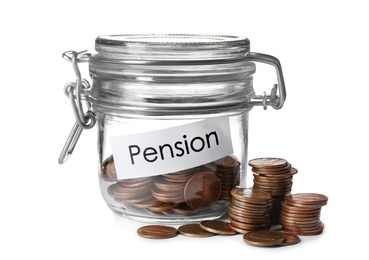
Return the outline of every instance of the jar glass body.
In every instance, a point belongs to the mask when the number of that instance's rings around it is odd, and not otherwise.
[[[90,73],[93,80],[89,98],[97,121],[98,170],[101,193],[107,204],[111,209],[133,219],[145,222],[178,223],[195,222],[207,219],[216,219],[227,213],[232,189],[236,187],[245,187],[246,179],[249,112],[251,108],[248,103],[254,95],[252,80],[252,75],[255,71],[255,64],[244,59],[249,47],[247,39],[227,37],[192,36],[164,35],[136,36],[99,37],[96,41],[97,54],[93,56],[90,62]],[[198,137],[191,140],[189,134],[181,133],[179,141],[171,144],[165,142],[157,147],[150,144],[150,137],[170,129],[176,129],[200,122],[213,122],[218,120],[229,124],[230,144],[233,152],[195,162],[188,160],[188,166],[183,166],[174,172],[164,168],[154,171],[154,164],[160,160],[169,165],[176,164],[173,158],[191,154],[195,158],[201,157],[206,147],[210,148],[209,140],[210,134],[203,138]],[[144,176],[125,177],[125,172],[117,174],[117,155],[114,150],[114,141],[116,137],[133,138],[130,147],[131,161],[134,165],[134,156],[143,156],[149,166],[145,168]],[[135,146],[133,141],[137,134],[142,134],[148,139],[146,147]]]

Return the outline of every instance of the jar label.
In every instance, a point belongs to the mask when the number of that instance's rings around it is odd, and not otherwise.
[[[187,124],[159,130],[127,135],[115,136],[110,138],[114,159],[118,179],[127,179],[151,176],[175,172],[199,166],[219,159],[233,153],[232,143],[230,129],[229,117],[223,116],[202,120]]]

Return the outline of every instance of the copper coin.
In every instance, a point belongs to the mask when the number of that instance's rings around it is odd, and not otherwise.
[[[177,236],[178,232],[176,228],[168,226],[162,225],[147,225],[149,226],[144,226],[138,229],[137,232],[138,235],[145,238],[156,239],[162,239],[169,238]]]
[[[278,245],[279,246],[284,246],[293,245],[299,243],[301,241],[299,237],[299,236],[296,235],[286,231],[277,231],[283,233],[285,237],[283,243]]]
[[[265,228],[269,227],[269,223],[257,224],[248,223],[242,222],[232,218],[230,218],[230,224],[235,227],[250,231],[254,230],[267,229]]]
[[[229,223],[224,221],[218,220],[208,220],[200,222],[200,227],[206,231],[216,234],[223,235],[233,235],[238,233],[229,227]]]
[[[177,182],[175,183],[166,179],[163,177],[157,177],[153,182],[154,186],[164,191],[170,191],[168,192],[175,191],[180,191],[182,194],[184,188],[185,182]]]
[[[280,221],[288,225],[292,225],[298,227],[307,227],[316,226],[320,221],[319,217],[312,219],[307,218],[306,220],[300,220],[290,219],[283,217],[281,217]]]
[[[151,189],[151,193],[153,197],[160,201],[170,203],[181,203],[185,201],[184,196],[182,192],[168,192],[157,189],[154,185]]]
[[[105,180],[110,181],[116,181],[117,179],[116,169],[113,157],[111,154],[102,164],[103,166],[103,171],[104,175],[103,176]]]
[[[284,200],[283,202],[282,200],[281,206],[283,210],[290,213],[301,214],[311,214],[318,213],[321,211],[321,207],[317,208],[309,209],[311,208],[306,207],[302,207],[292,206],[288,204],[286,200]]]
[[[265,177],[271,180],[284,179],[288,178],[293,177],[294,174],[293,174],[289,172],[290,173],[276,174],[260,173],[254,173],[253,176],[258,176]]]
[[[291,165],[292,164],[288,163],[284,166],[280,167],[276,167],[270,168],[272,167],[266,168],[259,168],[253,167],[252,170],[253,172],[260,173],[277,174],[287,173],[291,171]]]
[[[113,197],[120,198],[126,200],[130,200],[144,197],[148,197],[151,196],[150,187],[152,185],[142,186],[139,188],[125,188],[117,186],[118,183],[114,185],[113,190]]]
[[[194,175],[197,171],[197,169],[187,169],[189,170],[179,171],[181,172],[170,173],[162,175],[162,177],[172,182],[187,182],[188,179]]]
[[[240,163],[234,158],[230,156],[226,156],[226,157],[220,159],[213,162],[213,163],[219,167],[224,168],[236,168],[240,166]]]
[[[215,235],[216,234],[206,231],[200,227],[200,224],[192,223],[194,224],[186,224],[179,227],[178,230],[179,234],[186,236],[193,237],[201,238],[206,237],[210,237]]]
[[[150,214],[153,215],[158,216],[162,216],[164,215],[162,210],[158,211],[150,209],[151,208],[145,208],[144,210]]]
[[[290,202],[288,202],[288,205],[291,206],[301,209],[312,210],[317,210],[321,209],[322,205],[323,206],[327,204],[301,204]]]
[[[185,203],[179,203],[175,208],[171,209],[176,213],[183,215],[192,215],[197,213],[198,211],[199,210],[195,210],[189,207],[187,203],[183,202]]]
[[[283,233],[277,231],[267,230],[259,230],[257,231],[253,231],[248,233],[243,236],[243,240],[247,243],[251,245],[258,246],[265,246],[263,247],[274,246],[279,245],[283,243],[285,236]]]
[[[232,223],[230,223],[229,226],[230,228],[238,233],[245,234],[251,231],[252,230],[248,230],[237,227],[232,225]]]
[[[323,223],[319,221],[316,225],[308,227],[297,227],[293,225],[282,225],[283,229],[293,234],[299,235],[313,235],[321,233],[323,231],[324,227]]]
[[[260,212],[264,212],[270,209],[272,205],[271,203],[260,204],[256,204],[248,203],[236,200],[233,196],[231,199],[231,204],[230,202],[229,206],[233,206],[233,208],[241,210],[252,211]]]
[[[168,203],[159,201],[155,201],[157,202],[152,203],[148,209],[152,210],[153,211],[161,211],[170,210],[176,207],[176,204],[174,203]]]
[[[292,184],[292,178],[285,179],[279,180],[278,179],[274,180],[269,179],[263,180],[261,180],[255,176],[254,177],[253,181],[255,185],[256,184],[273,187],[283,187]]]
[[[251,217],[243,215],[243,216],[235,214],[234,214],[231,212],[229,212],[229,217],[236,221],[241,222],[247,224],[261,225],[265,225],[269,224],[270,218],[269,220],[269,216],[265,216],[255,217],[256,216]]]
[[[322,223],[320,223],[316,228],[312,229],[305,230],[297,229],[293,230],[287,229],[284,227],[283,228],[288,232],[292,234],[304,236],[317,235],[322,233],[324,229],[324,224]]]
[[[283,167],[287,165],[287,161],[285,159],[279,158],[273,158],[266,157],[262,158],[257,158],[249,161],[249,165],[256,168],[274,168]]]
[[[123,186],[125,187],[129,187],[132,188],[141,186],[150,182],[155,178],[149,177],[140,177],[142,178],[126,179],[120,180],[119,179],[118,184]]]
[[[152,206],[153,204],[157,202],[157,200],[156,199],[152,197],[149,197],[144,199],[144,198],[140,201],[131,201],[131,204],[137,208],[148,208]]]
[[[252,217],[252,216],[256,217],[265,216],[269,214],[270,210],[271,209],[259,210],[255,210],[250,209],[238,208],[230,204],[229,207],[229,213],[234,214],[240,216],[248,216]]]
[[[314,204],[312,205],[321,204],[326,204],[328,200],[328,197],[322,194],[314,193],[296,193],[298,194],[293,194],[288,197],[287,200],[290,202],[298,204],[307,204],[309,205]]]
[[[259,190],[255,190],[251,188],[236,188],[231,191],[232,196],[236,199],[242,201],[258,204],[268,202],[272,201],[271,200],[271,196],[269,193]]]
[[[184,189],[184,195],[186,203],[193,209],[197,209],[210,206],[217,201],[220,196],[221,190],[221,184],[218,178],[214,174],[207,172],[201,172],[196,174],[188,180]]]
[[[297,219],[303,219],[307,218],[318,217],[320,216],[320,212],[309,214],[299,214],[287,212],[284,210],[282,210],[280,214],[281,217]]]

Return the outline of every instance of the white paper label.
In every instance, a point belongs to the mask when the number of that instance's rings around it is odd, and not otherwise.
[[[230,131],[229,117],[224,116],[215,118],[207,119],[184,125],[159,130],[129,135],[115,136],[110,138],[118,179],[126,179],[144,177],[180,171],[202,165],[219,159],[233,153],[233,150]]]

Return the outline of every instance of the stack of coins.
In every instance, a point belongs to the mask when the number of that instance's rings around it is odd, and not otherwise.
[[[272,208],[270,216],[272,224],[279,224],[279,217],[281,210],[281,203],[290,193],[292,189],[292,181],[293,175],[297,173],[297,169],[291,166],[289,162],[284,159],[278,158],[266,158],[260,158],[254,159],[249,161],[249,165],[252,166],[253,176],[254,176],[253,183],[254,181],[253,189],[260,189],[267,192],[271,194],[272,198]]]
[[[122,180],[116,183],[109,186],[108,192],[111,196],[117,200],[123,201],[127,204],[132,205],[139,208],[144,208],[148,206],[146,205],[151,205],[155,200],[151,193],[152,177],[144,177],[142,178],[128,179]]]
[[[230,222],[229,227],[236,231],[240,233],[246,233],[255,230],[266,229],[270,229],[270,221],[269,216],[272,203],[272,199],[270,194],[261,190],[255,190],[251,188],[236,188],[231,191],[232,198],[229,207],[229,214]]]
[[[184,193],[184,189],[187,182],[196,172],[196,169],[191,169],[189,170],[157,176],[154,180],[151,190],[152,195],[159,201],[164,202],[169,202],[178,204],[185,202]]]
[[[231,200],[231,190],[239,185],[240,179],[240,164],[237,160],[230,156],[228,156],[221,159],[215,161],[206,165],[205,166],[213,172],[219,179],[221,183],[221,194],[219,199],[227,200]]]
[[[328,197],[324,195],[315,193],[298,193],[289,195],[282,203],[282,209],[280,217],[280,222],[284,230],[297,235],[313,235],[320,234],[324,228],[324,224],[320,221],[321,207],[327,204]]]

